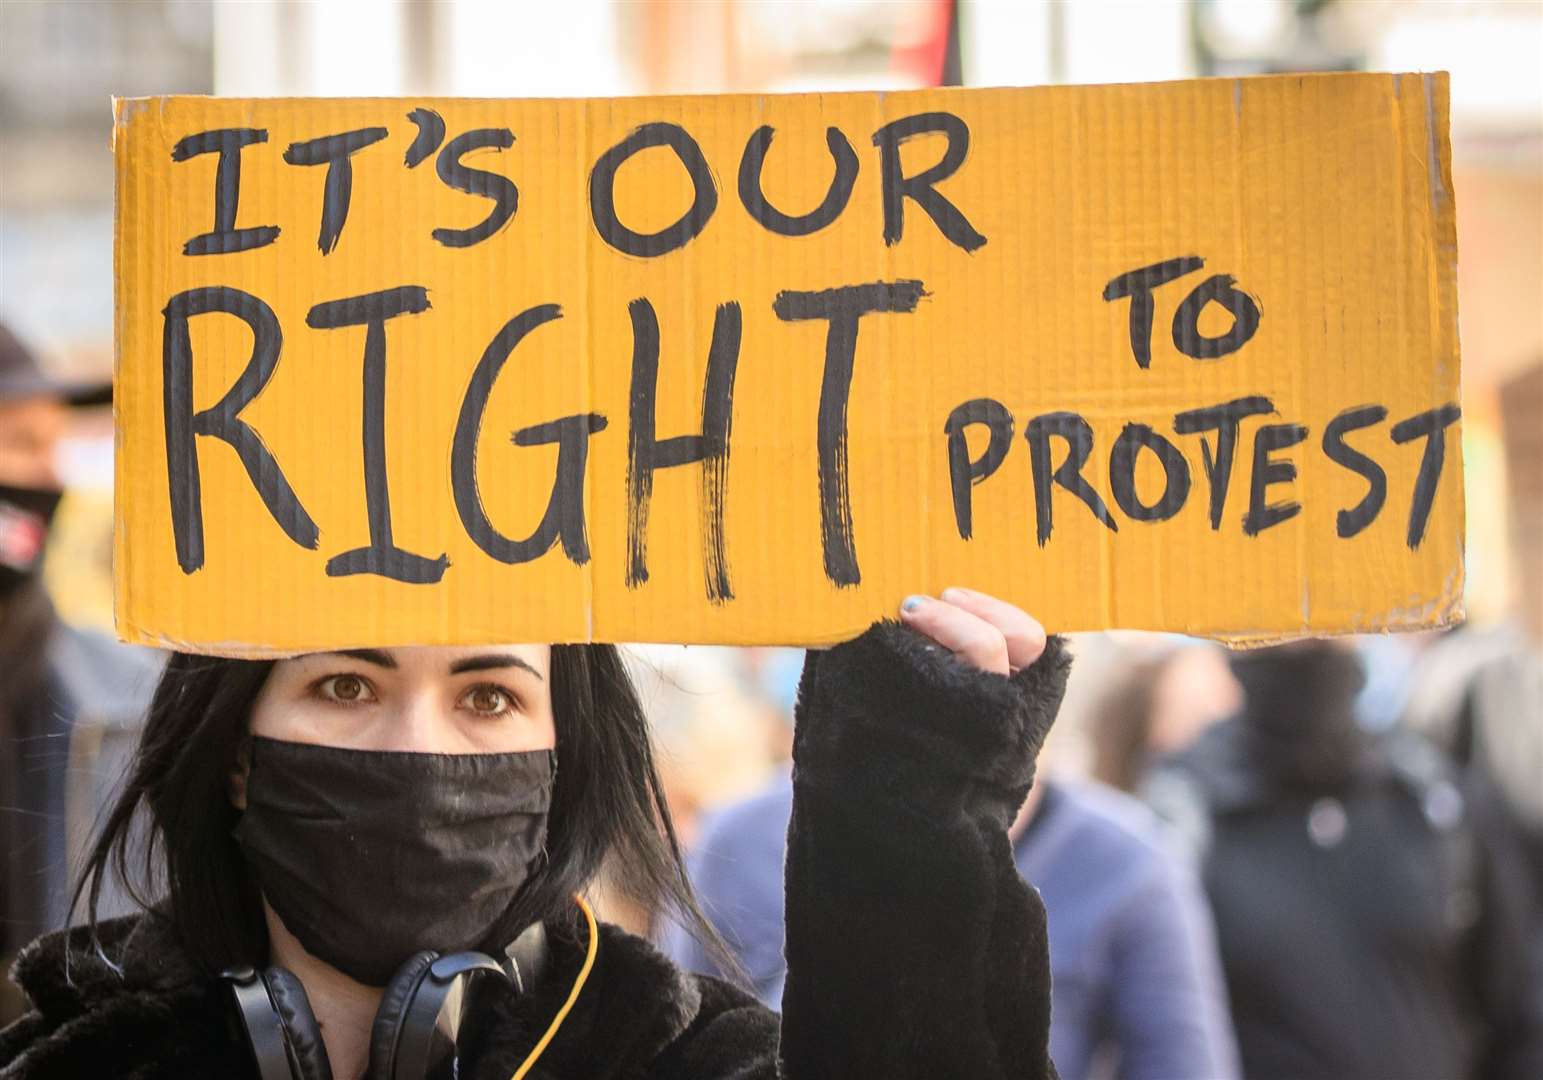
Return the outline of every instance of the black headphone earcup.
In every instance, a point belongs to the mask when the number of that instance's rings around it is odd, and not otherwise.
[[[430,967],[440,955],[435,951],[427,950],[415,954],[399,968],[386,987],[376,1013],[372,1028],[369,1068],[369,1080],[389,1080],[402,1022],[419,986],[428,973]]]
[[[270,967],[263,974],[273,1004],[286,1034],[286,1040],[299,1080],[332,1080],[330,1064],[320,1030],[302,983],[297,977],[283,968]]]

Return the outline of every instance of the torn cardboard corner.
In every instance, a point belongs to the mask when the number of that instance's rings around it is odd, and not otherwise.
[[[1010,598],[1056,630],[1141,627],[1240,640],[1444,625],[1461,616],[1463,531],[1454,232],[1445,75],[1342,74],[1098,87],[604,100],[230,100],[170,97],[117,103],[117,622],[125,639],[237,655],[385,644],[603,640],[830,643],[893,611],[905,595],[963,583]]]

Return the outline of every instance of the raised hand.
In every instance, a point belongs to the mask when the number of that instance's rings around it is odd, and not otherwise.
[[[1035,663],[1046,649],[1046,632],[1039,622],[1016,606],[991,596],[967,588],[953,587],[944,590],[938,598],[919,595],[908,597],[901,607],[901,621],[977,669],[1009,676]]]

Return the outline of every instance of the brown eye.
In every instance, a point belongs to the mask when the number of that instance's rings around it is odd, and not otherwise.
[[[489,685],[472,687],[463,697],[464,706],[474,713],[484,716],[495,716],[510,711],[514,704],[510,695],[500,688]]]
[[[336,703],[352,705],[368,703],[376,699],[368,682],[360,676],[347,674],[328,677],[318,684],[319,695],[325,700]]]

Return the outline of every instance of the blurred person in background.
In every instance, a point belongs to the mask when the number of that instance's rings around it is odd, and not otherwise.
[[[1213,644],[1187,639],[1164,639],[1159,645],[1137,648],[1122,648],[1109,663],[1107,677],[1089,705],[1087,724],[1092,750],[1091,775],[1103,784],[1130,793],[1139,792],[1150,768],[1158,760],[1189,745],[1206,727],[1236,712],[1242,695],[1220,649]]]
[[[1543,906],[1543,422],[1543,364],[1540,360],[1513,377],[1499,388],[1513,554],[1518,584],[1508,618],[1491,626],[1466,625],[1443,637],[1423,654],[1408,716],[1411,725],[1431,737],[1455,758],[1478,793],[1500,801],[1522,832],[1536,903]]]
[[[723,647],[636,644],[623,650],[628,673],[635,686],[653,739],[663,798],[683,847],[690,848],[703,821],[715,808],[738,800],[762,787],[774,769],[775,748],[785,746],[783,754],[791,753],[790,722],[771,715],[742,670],[756,651]],[[593,891],[596,911],[609,921],[645,938],[654,932],[667,896],[648,896],[617,888],[623,867],[605,866]],[[801,670],[803,650],[790,650]],[[777,886],[782,888],[779,864]]]
[[[1355,717],[1365,675],[1356,648],[1348,642],[1309,641],[1238,654],[1230,662],[1245,696],[1240,714],[1214,726],[1157,770],[1146,787],[1150,798],[1192,846],[1212,905],[1244,1072],[1249,1078],[1385,1078],[1449,1080],[1543,1076],[1543,991],[1535,946],[1537,916],[1520,873],[1513,832],[1465,792],[1448,761],[1426,742],[1400,729],[1373,736]]]
[[[39,934],[65,924],[71,805],[78,779],[93,772],[92,755],[100,739],[78,737],[82,728],[96,733],[111,723],[135,724],[146,703],[154,664],[149,654],[64,624],[57,616],[41,580],[50,524],[63,492],[56,455],[69,426],[71,406],[103,405],[111,398],[108,385],[66,385],[47,378],[29,350],[0,323],[0,971],[8,970],[17,950]],[[23,1004],[13,983],[0,981],[0,1026],[19,1015]],[[85,826],[96,809],[89,794],[79,812]]]
[[[690,847],[703,821],[716,810],[762,788],[777,768],[773,750],[779,738],[791,749],[784,735],[789,725],[772,714],[744,673],[745,659],[738,648],[713,646],[633,646],[628,648],[632,671],[659,749],[661,781],[682,842]]]
[[[1238,1073],[1212,925],[1199,886],[1186,864],[1164,850],[1155,816],[1138,801],[1099,785],[1074,782],[1051,775],[1032,792],[1009,832],[1016,868],[1039,889],[1047,910],[1051,973],[1051,1054],[1062,1080],[1111,1075],[1135,1080],[1226,1079]],[[786,772],[754,796],[727,807],[708,820],[688,859],[688,870],[709,919],[723,937],[760,1000],[774,1008],[780,1006],[785,972],[782,877],[792,799],[793,779]],[[716,972],[712,957],[682,929],[671,924],[662,935],[666,951],[685,968]],[[780,688],[792,689],[773,662],[765,688],[774,700]]]
[[[663,923],[654,928],[665,949],[684,968],[710,973],[743,975],[756,996],[771,1008],[779,1008],[786,967],[783,949],[783,874],[788,824],[792,805],[791,736],[803,651],[789,648],[739,649],[744,696],[761,706],[760,714],[770,720],[771,776],[705,815],[692,842],[687,843],[688,873],[703,902],[704,912],[727,942],[741,971],[725,973],[709,952],[677,923]]]

